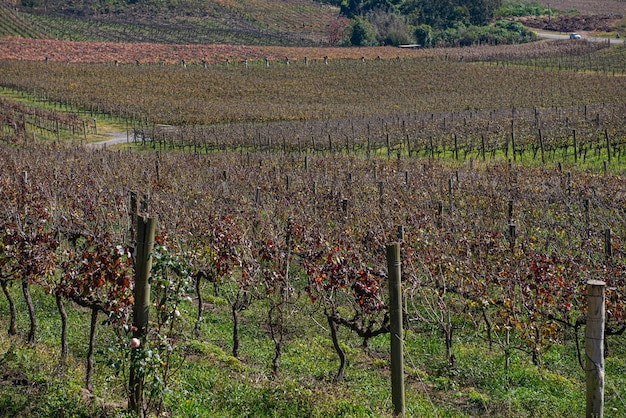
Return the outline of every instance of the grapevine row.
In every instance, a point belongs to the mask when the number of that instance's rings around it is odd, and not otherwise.
[[[196,332],[203,327],[202,297],[204,281],[212,281],[215,292],[229,301],[234,323],[232,353],[238,356],[237,314],[254,302],[266,304],[268,322],[275,345],[273,368],[278,373],[290,307],[307,299],[326,317],[331,328],[345,326],[360,336],[365,346],[372,337],[388,331],[385,299],[384,244],[398,238],[398,226],[402,227],[407,315],[411,329],[435,326],[444,330],[451,368],[455,361],[452,334],[457,324],[441,319],[464,311],[495,349],[505,332],[510,342],[500,348],[523,350],[538,365],[544,352],[565,339],[578,338],[585,311],[584,283],[593,277],[607,281],[608,334],[622,333],[626,326],[622,296],[626,282],[623,247],[625,194],[622,176],[594,174],[577,170],[565,173],[554,167],[529,168],[504,162],[451,165],[415,158],[397,161],[375,158],[370,160],[342,154],[313,155],[252,153],[185,154],[98,152],[46,147],[14,149],[3,146],[2,191],[2,253],[3,285],[19,279],[26,295],[30,285],[38,285],[76,304],[109,315],[114,323],[129,324],[132,242],[127,198],[133,189],[141,190],[139,211],[158,217],[162,261],[172,257],[163,286],[181,297],[170,303],[159,321],[173,320],[186,294],[199,298]],[[36,307],[31,306],[30,342],[36,342]],[[168,336],[171,345],[183,336],[181,330]]]

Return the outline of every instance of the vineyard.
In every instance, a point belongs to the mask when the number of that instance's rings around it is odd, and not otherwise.
[[[44,34],[40,31],[34,29],[30,23],[26,21],[7,5],[0,2],[0,37],[13,36],[21,36],[31,38],[41,38]]]
[[[118,65],[114,63],[94,65],[60,63],[1,61],[0,68],[5,86],[28,91],[42,98],[79,108],[109,113],[122,118],[141,117],[151,123],[182,125],[248,121],[301,120],[403,113],[458,111],[495,109],[569,107],[621,102],[622,72],[604,70],[618,67],[623,62],[626,49],[622,45],[609,48],[615,53],[603,53],[605,46],[587,43],[574,48],[567,42],[547,47],[537,46],[530,52],[547,54],[534,66],[511,64],[512,58],[503,54],[490,56],[496,48],[478,49],[473,57],[472,51],[456,56],[440,54],[424,58],[358,59],[333,59],[327,56],[272,56],[259,59],[225,60],[217,65],[207,65],[182,58],[179,65],[135,65]],[[599,57],[606,58],[599,72],[594,64],[579,71],[558,71],[559,54],[570,57],[568,62],[576,62],[581,66]],[[486,60],[479,63],[466,63],[482,57]],[[368,86],[369,96],[362,93],[362,86]],[[376,105],[369,99],[377,96]],[[553,61],[547,61],[551,52]]]
[[[338,8],[303,0],[276,1],[258,0],[195,3],[191,2],[177,2],[171,6],[159,5],[155,2],[148,4],[125,4],[121,2],[107,7],[96,2],[77,4],[48,1],[45,7],[25,7],[19,15],[18,19],[49,39],[100,42],[192,44],[275,45],[304,46],[335,45],[347,22],[338,15]],[[14,17],[18,17],[17,13],[11,12]],[[103,7],[95,11],[93,7]]]
[[[265,59],[259,51],[231,49],[222,51],[222,62],[178,58],[178,65],[101,64],[1,61],[0,66],[5,86],[21,90],[34,106],[45,106],[55,111],[68,109],[88,119],[75,129],[81,142],[92,129],[94,116],[102,114],[126,130],[129,140],[160,150],[185,149],[195,152],[280,150],[284,152],[336,152],[388,157],[401,156],[463,160],[505,159],[599,164],[624,158],[624,106],[621,94],[626,47],[562,41],[515,47],[485,47],[424,53],[391,58],[387,55],[372,57],[372,53],[389,52],[389,48],[362,49],[362,58],[303,56],[303,50],[283,58],[276,49]],[[368,86],[369,94],[362,94],[362,85]],[[253,56],[243,61],[236,54]]]
[[[586,280],[599,277],[608,282],[609,324],[608,351],[621,357],[624,322],[624,184],[620,177],[573,170],[562,173],[555,165],[532,169],[506,163],[441,164],[428,159],[372,160],[343,155],[254,153],[193,154],[90,152],[43,147],[14,149],[3,147],[3,287],[14,283],[48,293],[67,304],[85,306],[121,330],[128,324],[132,243],[129,239],[130,192],[139,191],[140,207],[159,220],[159,270],[154,270],[155,321],[150,349],[170,356],[171,366],[194,354],[192,348],[207,341],[249,363],[247,344],[264,341],[266,363],[246,364],[259,372],[265,368],[290,375],[280,358],[287,357],[296,338],[310,328],[331,339],[327,326],[351,330],[354,335],[337,334],[338,347],[358,338],[374,357],[384,354],[384,342],[376,335],[387,333],[383,244],[397,240],[398,225],[403,228],[404,279],[409,339],[429,335],[439,354],[439,371],[427,369],[431,386],[445,377],[483,390],[490,377],[462,376],[469,366],[458,351],[481,346],[495,358],[509,358],[552,370],[555,352],[575,361],[584,322]],[[504,389],[528,388],[503,365],[496,369]],[[504,391],[474,412],[506,414]],[[233,338],[214,341],[214,322],[229,320]],[[616,388],[607,394],[608,405],[623,408]],[[12,317],[10,334],[27,318]],[[327,360],[324,376],[334,376],[332,359]],[[414,381],[410,389],[422,394],[424,382]],[[31,325],[28,337],[34,344],[37,330]],[[566,384],[578,386],[576,372]],[[120,331],[121,343],[130,336]],[[531,407],[525,403],[515,414]],[[424,407],[417,401],[410,408]],[[407,341],[407,351],[416,346]],[[245,316],[253,308],[255,316]]]
[[[0,281],[4,295],[0,304],[0,368],[0,410],[11,416],[124,416],[131,377],[143,384],[146,414],[164,416],[391,416],[389,347],[390,325],[385,244],[401,243],[408,416],[583,416],[585,408],[584,331],[587,325],[587,280],[606,281],[606,370],[605,409],[607,416],[624,416],[626,250],[624,46],[579,42],[550,42],[531,45],[406,52],[389,48],[337,50],[311,49],[224,49],[218,59],[201,48],[168,48],[115,50],[104,44],[85,49],[81,62],[68,62],[78,44],[30,41],[23,44],[29,60],[10,59],[10,42],[0,63],[1,208]],[[149,321],[145,336],[133,324],[135,271],[147,242],[138,231],[155,222]],[[127,135],[128,145],[100,149],[81,146],[113,128]]]

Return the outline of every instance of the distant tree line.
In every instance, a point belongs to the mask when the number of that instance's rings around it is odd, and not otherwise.
[[[529,12],[533,14],[540,13],[542,8],[536,3],[520,5],[509,0],[504,5],[502,0],[314,0],[323,3],[332,4],[339,7],[341,14],[351,19],[351,23],[345,34],[343,43],[347,45],[362,46],[418,44],[424,47],[451,46],[463,46],[477,44],[505,44],[528,42],[535,39],[535,35],[519,23],[496,20],[500,16],[512,16]],[[147,13],[172,12],[180,14],[202,14],[210,3],[219,8],[217,3],[213,4],[207,0],[21,0],[22,6],[50,13],[85,15],[116,13],[132,10]]]
[[[437,29],[445,29],[451,27],[460,22],[466,25],[487,25],[493,18],[496,10],[502,6],[502,0],[343,0],[340,4],[342,14],[351,18],[364,15],[377,9],[387,11],[405,16],[409,24],[414,25],[425,24]]]
[[[517,23],[506,21],[494,21],[497,16],[501,16],[503,7],[502,0],[329,0],[325,3],[333,3],[341,8],[341,13],[353,20],[346,36],[346,44],[363,46],[380,45],[397,45],[411,43],[417,43],[424,47],[445,46],[463,46],[482,43],[498,44],[503,43],[522,43],[535,39],[533,33]]]

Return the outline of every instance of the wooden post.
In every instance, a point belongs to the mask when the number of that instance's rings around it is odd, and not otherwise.
[[[443,200],[442,202],[441,200],[437,202],[437,226],[440,228],[442,228],[443,224]]]
[[[516,232],[516,225],[512,223],[508,225],[508,235],[510,243],[510,247],[511,253],[514,253],[515,243],[517,235]]]
[[[572,191],[572,185],[571,172],[567,172],[566,175],[566,186],[567,194],[570,195],[571,195]]]
[[[21,198],[20,202],[21,206],[21,210],[25,208],[25,201],[27,193],[26,191],[28,183],[28,173],[27,171],[23,171],[21,177]]]
[[[516,161],[516,157],[515,134],[515,130],[514,119],[512,119],[511,124],[511,140],[513,157],[513,161]]]
[[[148,192],[147,194],[146,192],[142,197],[141,208],[144,213],[147,213],[149,210],[149,201],[150,201]]]
[[[400,243],[394,243],[387,246],[386,253],[389,281],[390,303],[391,358],[392,401],[394,406],[394,415],[403,417],[405,413],[404,367],[403,358],[403,338],[402,305],[401,272]]]
[[[590,237],[590,199],[584,199],[584,206],[585,226],[585,233],[588,240]]]
[[[433,142],[433,138],[431,135],[430,140],[430,158],[434,160],[435,155],[435,151]],[[483,142],[483,147],[484,145],[484,141]],[[484,139],[484,135],[483,138]],[[484,150],[484,147],[483,148]]]
[[[605,282],[597,280],[591,280],[587,282],[587,294],[588,299],[587,318],[585,333],[585,346],[586,362],[585,366],[586,374],[586,418],[603,418],[604,394],[604,339],[605,317],[605,296],[604,294]]]
[[[481,150],[482,160],[484,161],[486,160],[485,145],[485,136],[483,133],[481,136]]]
[[[607,158],[609,163],[611,163],[611,145],[610,138],[608,133],[608,129],[605,129],[606,144],[607,150]]]
[[[403,225],[399,225],[397,228],[397,233],[398,239],[400,242],[404,241],[405,235],[405,229]]]
[[[606,259],[609,260],[611,259],[613,255],[612,242],[612,230],[609,228],[605,230],[605,242],[604,240],[605,253]]]
[[[152,264],[152,254],[157,222],[155,218],[138,217],[137,226],[134,299],[133,316],[134,331],[132,335],[140,341],[140,346],[131,350],[130,378],[129,385],[130,394],[128,407],[130,411],[141,417],[143,405],[143,386],[144,380],[139,366],[140,352],[145,343],[145,338],[147,331],[150,303],[150,285],[149,281]]]
[[[452,214],[453,210],[453,179],[449,177],[448,181],[449,209],[450,214]]]
[[[541,129],[539,129],[539,143],[540,147],[541,157],[542,164],[545,164],[544,149],[544,147],[543,134]]]

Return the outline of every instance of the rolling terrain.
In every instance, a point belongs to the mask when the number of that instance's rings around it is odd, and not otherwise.
[[[194,44],[283,45],[296,46],[329,45],[336,43],[347,21],[340,17],[338,8],[306,0],[247,0],[242,2],[230,1],[208,2],[182,2],[176,5],[135,3],[115,8],[107,8],[91,2],[74,3],[49,1],[46,6],[22,8],[23,20],[52,39],[109,42],[126,42]],[[24,30],[20,35],[29,36]]]
[[[626,48],[620,43],[550,40],[514,45],[477,45],[465,48],[331,47],[345,22],[330,6],[310,1],[239,0],[154,2],[131,6],[107,2],[49,0],[26,13],[5,5],[1,11],[0,62],[0,394],[0,417],[242,417],[392,417],[392,374],[389,281],[391,275],[384,251],[396,241],[401,249],[404,373],[407,417],[579,417],[585,414],[587,324],[591,323],[588,280],[605,280],[606,310],[604,363],[604,410],[607,417],[622,417],[626,408],[626,107]],[[144,395],[140,413],[127,411],[137,388]],[[141,296],[139,270],[152,277]],[[156,223],[154,238],[138,232]],[[137,323],[139,309],[148,314],[143,326]]]

